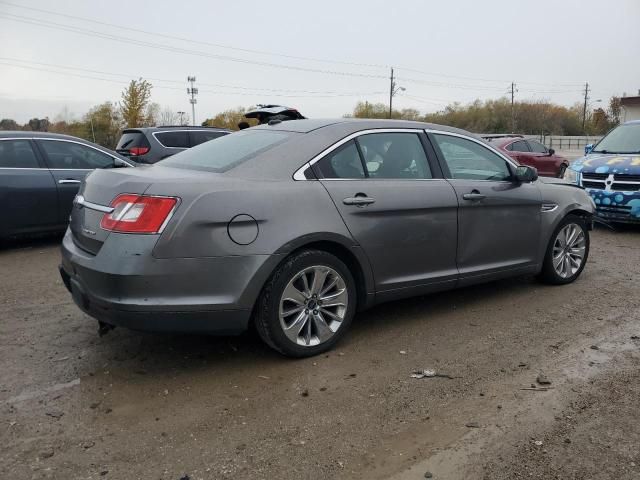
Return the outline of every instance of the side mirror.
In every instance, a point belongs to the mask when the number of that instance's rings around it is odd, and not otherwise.
[[[549,148],[548,151],[549,156],[551,156],[555,154],[555,150],[553,148]]]
[[[593,149],[594,148],[594,144],[587,144],[586,146],[585,144],[584,151],[585,155],[589,154]]]
[[[525,183],[534,181],[538,179],[538,173],[536,168],[530,166],[522,165],[516,168],[515,179],[521,183]]]

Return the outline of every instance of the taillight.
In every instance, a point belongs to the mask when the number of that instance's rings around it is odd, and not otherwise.
[[[134,156],[138,156],[143,155],[149,152],[151,148],[147,147],[133,147],[129,149],[129,151],[130,155]]]
[[[156,234],[161,232],[169,217],[177,204],[179,199],[175,197],[164,197],[130,194],[121,194],[112,201],[110,206],[114,208],[113,212],[104,214],[100,224],[102,229],[115,232],[124,233]]]

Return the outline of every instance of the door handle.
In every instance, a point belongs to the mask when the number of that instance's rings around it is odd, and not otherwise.
[[[354,197],[343,198],[343,204],[348,205],[355,205],[361,207],[371,204],[375,203],[375,199],[365,196],[359,196],[357,195]]]
[[[60,184],[80,184],[81,182],[80,180],[72,179],[62,179],[57,182]]]
[[[463,194],[463,199],[473,201],[477,201],[482,200],[486,198],[486,195],[480,193],[476,190],[474,190],[470,193]]]

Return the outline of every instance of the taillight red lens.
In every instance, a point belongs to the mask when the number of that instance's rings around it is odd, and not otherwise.
[[[104,215],[100,224],[102,229],[115,232],[124,233],[156,234],[160,231],[177,204],[179,199],[175,197],[164,197],[130,194],[121,194],[112,201],[110,206],[114,208],[113,212]]]
[[[150,151],[150,147],[133,147],[129,149],[129,153],[133,156],[138,156],[143,155],[149,152]]]

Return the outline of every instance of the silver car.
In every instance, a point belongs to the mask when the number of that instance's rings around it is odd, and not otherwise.
[[[586,265],[594,204],[582,189],[558,179],[538,179],[535,169],[517,165],[477,137],[462,130],[416,122],[342,119],[272,122],[208,142],[149,167],[95,171],[88,176],[74,202],[70,225],[63,241],[61,275],[79,308],[98,320],[103,331],[117,325],[142,330],[233,334],[244,331],[252,321],[265,342],[285,355],[303,357],[329,350],[346,332],[356,312],[385,301],[434,292],[518,275],[537,274],[544,281],[560,285],[574,281]]]

